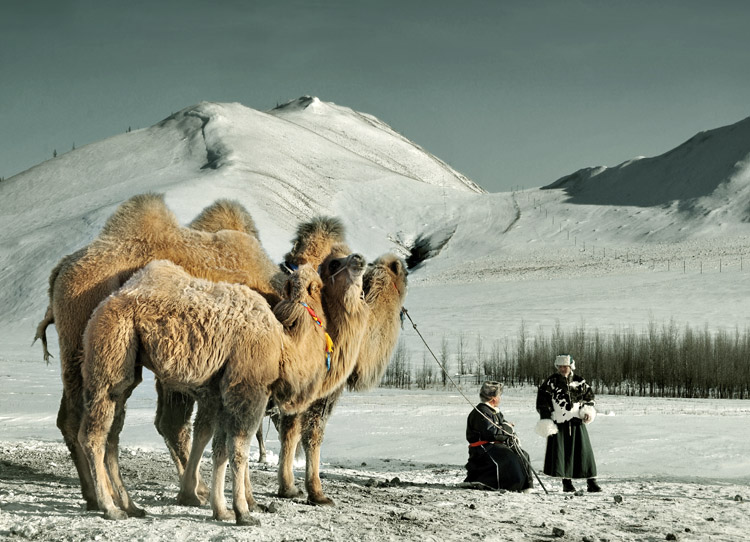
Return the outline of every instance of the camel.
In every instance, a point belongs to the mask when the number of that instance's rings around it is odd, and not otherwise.
[[[176,218],[167,208],[161,194],[142,194],[125,201],[106,222],[100,235],[87,246],[61,259],[50,275],[50,309],[37,330],[38,336],[48,322],[54,322],[58,331],[63,390],[57,424],[71,453],[81,481],[83,495],[89,509],[96,509],[97,503],[85,456],[81,452],[77,438],[83,407],[80,370],[83,332],[90,316],[101,300],[118,288],[136,271],[155,259],[164,258],[181,265],[196,277],[241,283],[260,293],[273,305],[280,299],[269,278],[278,271],[256,238],[243,232],[224,230],[215,233],[198,231],[180,226]],[[189,418],[192,406],[175,399],[161,402],[169,405],[174,416],[157,415],[157,425],[168,443],[178,442],[170,448],[179,471],[187,460],[190,436],[180,432],[165,433],[163,427],[182,427]]]
[[[364,293],[360,314],[366,315],[364,321],[358,318],[347,319],[346,314],[341,314],[334,304],[326,305],[326,291],[324,286],[324,305],[330,333],[338,347],[336,352],[339,363],[340,378],[329,379],[325,394],[301,414],[282,416],[280,433],[281,447],[278,472],[279,496],[289,498],[297,497],[302,493],[294,484],[292,449],[301,437],[306,456],[305,485],[309,503],[317,505],[333,505],[334,501],[323,493],[319,473],[320,453],[325,427],[335,405],[347,384],[349,389],[358,391],[370,389],[378,384],[386,368],[399,334],[401,310],[406,293],[407,281],[407,270],[403,260],[390,253],[379,258],[369,266],[364,275]],[[339,329],[334,324],[343,319],[343,327],[348,327],[347,335],[359,337],[358,344],[347,351],[348,344],[341,340],[338,333]],[[323,264],[321,274],[325,285],[327,277],[337,270],[326,267],[332,260]],[[362,336],[356,328],[360,327],[367,330]]]
[[[242,283],[260,292],[273,304],[277,299],[282,275],[260,245],[252,218],[239,203],[220,199],[204,210],[189,226],[191,230],[202,230],[210,234],[192,232],[178,225],[176,219],[164,204],[163,195],[143,194],[124,202],[107,222],[100,236],[89,245],[61,259],[50,275],[49,290],[50,303],[44,318],[37,328],[36,338],[42,338],[45,360],[49,360],[45,330],[50,323],[56,323],[59,337],[63,393],[57,422],[78,472],[83,496],[89,509],[98,509],[85,457],[81,453],[77,440],[82,408],[80,367],[83,331],[90,315],[99,302],[125,282],[131,274],[155,258],[168,258],[180,264],[193,275]],[[157,380],[157,411],[155,425],[165,441],[181,479],[191,445],[190,423],[195,400],[177,391],[165,390]],[[285,257],[289,263],[309,261],[317,266],[328,253],[330,246],[343,238],[343,227],[337,219],[318,217],[299,227],[293,249]],[[207,497],[209,488],[200,480],[198,491]],[[231,227],[241,233],[221,232]]]
[[[247,475],[249,441],[261,420],[271,395],[283,411],[293,413],[307,408],[327,373],[325,322],[312,317],[322,313],[320,278],[310,265],[303,265],[287,279],[284,297],[272,311],[262,296],[243,285],[194,278],[169,260],[152,261],[97,307],[85,329],[82,371],[85,408],[78,439],[88,458],[99,508],[107,519],[122,519],[145,514],[129,497],[121,480],[104,460],[107,443],[113,439],[111,432],[121,430],[127,396],[140,379],[142,367],[150,369],[166,386],[197,396],[200,410],[212,410],[215,433],[211,501],[214,519],[229,519],[224,497],[224,478],[228,460],[232,468],[234,516],[238,525],[259,525],[249,512],[256,507]],[[118,504],[112,499],[111,483]],[[188,465],[195,463],[192,453]]]

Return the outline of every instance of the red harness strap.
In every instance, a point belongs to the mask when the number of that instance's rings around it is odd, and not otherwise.
[[[491,443],[491,441],[475,441],[477,442],[470,443],[469,446],[471,448],[480,446]]]

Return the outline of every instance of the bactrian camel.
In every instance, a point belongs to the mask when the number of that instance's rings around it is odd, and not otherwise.
[[[119,430],[118,418],[124,417],[124,400],[140,378],[142,367],[148,368],[166,385],[199,398],[199,410],[216,403],[214,424],[217,431],[214,447],[211,501],[214,518],[223,519],[230,517],[224,501],[224,477],[228,460],[232,469],[234,517],[239,525],[259,524],[249,511],[255,506],[247,474],[250,440],[262,418],[270,395],[284,412],[298,412],[308,406],[327,373],[325,323],[316,321],[308,309],[322,315],[320,278],[309,265],[302,266],[289,277],[284,298],[272,311],[263,297],[245,286],[194,278],[172,262],[154,261],[137,273],[121,288],[102,302],[93,313],[84,334],[83,388],[85,400],[84,416],[78,437],[89,461],[99,507],[106,519],[123,519],[129,515],[141,516],[144,512],[133,503],[119,477],[114,475],[104,460],[106,446],[112,431]],[[114,486],[115,504],[109,484]]]
[[[261,293],[270,303],[275,304],[279,297],[267,278],[276,273],[276,269],[255,237],[242,232],[225,230],[214,233],[202,232],[182,227],[164,203],[162,194],[144,194],[132,198],[122,204],[106,222],[100,235],[86,247],[62,259],[50,275],[50,304],[59,339],[63,393],[57,423],[74,460],[82,485],[82,493],[90,509],[96,509],[97,503],[85,458],[81,451],[77,438],[83,407],[80,369],[83,331],[90,316],[100,301],[123,284],[133,273],[155,259],[168,259],[182,266],[196,277],[241,283]],[[171,410],[181,412],[186,407],[175,400]],[[189,447],[177,463],[184,465],[189,451]],[[177,446],[170,452],[179,454],[181,446]],[[189,419],[189,411],[178,416]],[[186,443],[181,443],[183,448],[189,445],[189,432]]]
[[[394,255],[386,255],[375,261],[365,272],[363,297],[357,302],[344,307],[326,295],[329,285],[341,271],[339,260],[331,256],[321,267],[321,277],[324,281],[323,300],[329,331],[334,342],[335,373],[327,375],[320,397],[302,414],[282,415],[280,436],[281,446],[278,475],[279,496],[290,498],[299,496],[301,492],[294,484],[293,465],[293,451],[297,442],[301,437],[306,456],[305,485],[309,502],[318,505],[332,505],[333,501],[323,493],[319,474],[320,450],[327,421],[347,382],[352,389],[363,390],[377,385],[386,367],[399,334],[400,314],[407,288],[407,270],[402,260]]]
[[[209,233],[195,233],[179,226],[174,215],[164,206],[163,195],[143,194],[132,198],[121,205],[107,222],[98,238],[89,245],[63,258],[53,270],[49,280],[50,305],[37,330],[37,338],[42,338],[46,361],[49,357],[44,329],[55,321],[59,337],[63,393],[57,422],[78,471],[84,497],[90,510],[97,507],[85,458],[81,453],[76,439],[82,410],[80,363],[83,330],[91,313],[99,302],[123,283],[136,270],[155,258],[166,258],[175,261],[196,276],[242,283],[260,292],[273,304],[278,298],[277,289],[271,283],[280,284],[279,271],[260,246],[252,218],[239,203],[228,200],[219,200],[204,210],[190,225],[190,230],[202,230]],[[163,436],[181,478],[190,448],[190,420],[194,400],[180,393],[166,390],[157,382],[158,407],[155,422],[158,431]],[[310,260],[316,266],[328,252],[328,247],[344,236],[341,224],[336,219],[317,218],[300,227],[293,249],[286,257],[289,262]],[[208,489],[200,482],[199,493],[207,495]],[[241,233],[218,231],[234,229]]]

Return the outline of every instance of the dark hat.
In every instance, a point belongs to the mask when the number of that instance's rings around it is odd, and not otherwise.
[[[485,381],[482,385],[479,394],[481,399],[488,400],[493,398],[502,394],[503,387],[502,383],[495,381]]]

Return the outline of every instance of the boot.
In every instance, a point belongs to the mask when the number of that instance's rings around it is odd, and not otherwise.
[[[571,479],[565,478],[562,479],[563,488],[563,492],[575,492],[576,490],[573,484]]]
[[[597,483],[595,478],[589,478],[587,481],[587,491],[593,493],[597,493],[602,491],[600,486]]]

